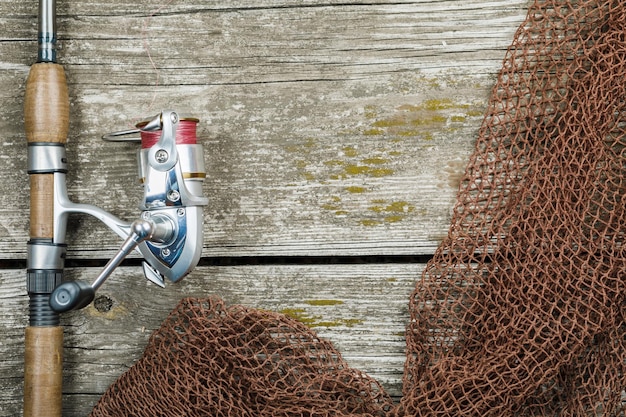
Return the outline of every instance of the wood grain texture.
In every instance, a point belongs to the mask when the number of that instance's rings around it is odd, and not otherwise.
[[[58,1],[59,60],[65,69],[70,99],[70,124],[67,151],[69,196],[76,202],[94,204],[130,221],[137,217],[141,191],[136,176],[136,146],[101,142],[101,134],[131,127],[136,121],[167,107],[202,119],[197,132],[205,148],[207,176],[203,189],[210,200],[205,212],[204,257],[414,255],[430,255],[446,234],[456,193],[500,64],[528,5],[528,0],[337,1],[255,0],[187,2],[156,3],[145,0],[75,1]],[[180,283],[161,290],[145,282],[138,268],[121,268],[101,289],[95,306],[62,317],[65,333],[64,416],[85,416],[102,392],[139,357],[149,335],[182,297],[216,294],[233,303],[280,311],[306,323],[335,343],[350,364],[376,377],[394,397],[400,395],[408,296],[424,264],[354,264],[350,265],[265,265],[201,267]],[[0,155],[0,190],[8,203],[0,206],[0,329],[0,416],[18,416],[22,410],[24,329],[27,323],[24,269],[12,269],[25,258],[29,227],[23,104],[26,78],[36,53],[36,1],[0,0],[0,85],[2,144]],[[88,262],[110,258],[121,241],[93,219],[72,215],[68,231],[68,257]],[[67,278],[94,281],[98,268],[68,269]]]
[[[63,416],[85,416],[98,398],[110,384],[139,358],[152,331],[156,329],[181,298],[189,296],[198,297],[217,295],[230,304],[238,304],[280,312],[303,322],[315,330],[319,335],[333,342],[350,365],[367,373],[379,380],[392,396],[400,396],[404,356],[404,331],[408,318],[408,297],[423,268],[421,264],[396,264],[391,267],[387,265],[368,265],[358,269],[353,265],[280,265],[198,268],[184,280],[161,289],[145,281],[139,267],[119,268],[100,290],[94,303],[85,309],[64,315],[62,322],[65,328],[64,386]],[[22,406],[23,332],[27,319],[22,313],[27,307],[27,296],[23,288],[24,270],[5,270],[0,277],[0,316],[1,346],[5,355],[0,365],[0,416],[18,416]],[[92,268],[81,270],[67,269],[67,275],[72,279],[93,280],[99,271]]]
[[[114,1],[59,2],[59,60],[66,69],[70,93],[69,190],[74,201],[93,203],[131,221],[137,216],[141,190],[137,184],[135,146],[101,142],[101,134],[130,127],[137,120],[169,107],[200,118],[199,135],[205,145],[208,176],[204,189],[211,201],[206,211],[205,256],[305,254],[404,254],[431,253],[445,235],[456,190],[477,132],[494,78],[515,29],[524,16],[527,1],[335,2],[268,1],[190,4],[175,1],[158,11],[155,3]],[[3,102],[2,190],[15,203],[0,209],[0,228],[7,237],[0,244],[5,256],[23,259],[27,220],[22,215],[28,200],[16,191],[26,188],[22,119],[24,80],[36,51],[35,4],[5,0],[0,3],[0,23],[6,28],[1,45],[0,98]],[[94,220],[78,217],[72,221],[70,257],[109,257],[119,241]]]

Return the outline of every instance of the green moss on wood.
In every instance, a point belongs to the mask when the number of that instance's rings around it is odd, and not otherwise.
[[[377,226],[383,223],[382,222],[378,220],[370,219],[361,219],[358,223],[362,225],[368,227]]]
[[[344,170],[344,173],[349,176],[354,176],[361,175],[373,177],[380,177],[389,176],[394,174],[393,170],[389,168],[377,167],[372,167],[368,165],[358,165],[347,165]]]
[[[323,299],[317,299],[313,300],[305,300],[304,302],[309,305],[314,306],[327,306],[340,305],[345,303],[341,300]]]
[[[374,116],[378,113],[371,107],[367,112],[370,126],[362,131],[365,136],[378,135],[385,135],[391,139],[395,138],[417,137],[426,140],[432,140],[436,132],[446,133],[455,130],[454,124],[459,125],[467,122],[467,118],[481,116],[484,111],[469,103],[461,103],[449,98],[428,99],[420,104],[407,104],[399,106],[396,113],[387,117]]]
[[[364,187],[356,186],[350,186],[345,188],[346,191],[353,194],[360,194],[365,192],[368,190]]]
[[[288,308],[280,310],[280,314],[281,313],[306,325],[309,326],[314,323],[322,317],[318,317],[320,316],[312,317],[308,316],[305,309],[299,308]]]
[[[414,211],[415,207],[409,203],[405,201],[395,201],[384,206],[378,205],[372,206],[368,209],[377,213],[409,213]],[[381,204],[381,201],[382,200],[373,200],[373,202],[378,202],[375,204]],[[383,199],[382,203],[386,203]]]
[[[385,158],[377,157],[373,157],[371,158],[367,158],[360,160],[365,164],[378,165],[382,165],[390,162],[390,160]]]
[[[337,327],[342,326],[351,327],[355,325],[362,324],[364,320],[353,318],[346,319],[342,318],[332,320],[324,319],[320,316],[309,316],[304,308],[287,308],[279,311],[281,313],[309,327]],[[313,301],[337,301],[335,300],[310,300]]]
[[[383,220],[387,223],[396,223],[402,221],[404,218],[404,216],[398,215],[395,215],[391,216],[386,216]]]
[[[346,157],[356,157],[358,154],[358,152],[354,147],[348,146],[342,149],[343,152]]]
[[[363,135],[368,136],[377,136],[382,135],[386,132],[384,130],[377,128],[371,128],[373,129],[368,129],[363,132]]]

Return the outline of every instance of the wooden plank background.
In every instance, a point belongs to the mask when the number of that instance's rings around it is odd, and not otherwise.
[[[94,0],[88,2],[58,0],[59,61],[66,68],[71,98],[68,189],[73,201],[97,205],[124,219],[134,220],[142,193],[136,178],[136,145],[104,143],[99,138],[104,133],[127,128],[166,107],[198,117],[208,175],[203,188],[211,201],[205,211],[205,238],[202,264],[186,280],[162,290],[145,282],[138,267],[121,267],[100,291],[103,305],[64,315],[66,359],[64,416],[84,416],[111,382],[138,358],[150,333],[183,296],[219,295],[229,302],[280,311],[298,317],[337,345],[351,364],[379,379],[392,395],[400,396],[408,296],[427,259],[447,232],[454,197],[502,58],[528,8],[527,0],[333,1],[260,0],[217,2]],[[0,90],[1,114],[0,191],[4,197],[0,212],[0,416],[13,416],[22,413],[23,330],[26,324],[25,256],[28,233],[28,182],[22,108],[25,79],[36,55],[37,1],[0,0]],[[95,220],[75,215],[68,230],[68,278],[90,281],[97,276],[102,259],[109,259],[121,241]],[[296,255],[303,264],[284,262]]]

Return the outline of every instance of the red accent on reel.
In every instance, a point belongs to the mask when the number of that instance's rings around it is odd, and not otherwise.
[[[178,124],[175,133],[177,145],[184,144],[197,144],[196,130],[198,119],[181,119]],[[150,148],[157,143],[161,135],[161,131],[140,131],[142,149]],[[138,127],[142,127],[139,124]]]

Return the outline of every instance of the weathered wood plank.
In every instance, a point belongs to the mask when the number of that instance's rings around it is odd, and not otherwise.
[[[408,318],[408,297],[424,265],[400,264],[388,265],[374,264],[357,268],[353,265],[319,265],[208,267],[199,268],[180,283],[161,289],[145,281],[139,268],[127,267],[119,269],[100,290],[95,303],[83,310],[65,315],[62,320],[65,328],[64,416],[85,416],[96,400],[116,378],[133,364],[141,354],[148,338],[181,298],[188,296],[203,297],[217,294],[230,304],[236,303],[285,313],[311,326],[319,335],[332,341],[351,365],[377,378],[392,395],[400,395],[402,371],[404,360],[404,331]],[[0,416],[13,416],[21,413],[23,352],[23,333],[26,322],[27,297],[23,285],[25,270],[5,270],[0,276],[0,329],[3,358],[0,364]],[[93,280],[99,271],[93,268],[82,270],[68,269],[70,279]]]
[[[457,186],[479,125],[494,76],[527,5],[527,0],[395,2],[319,2],[269,1],[190,4],[172,1],[159,11],[153,2],[99,1],[84,2],[59,1],[59,58],[67,70],[71,99],[71,133],[68,144],[70,196],[76,201],[92,203],[132,221],[142,191],[136,184],[134,146],[101,143],[100,134],[128,127],[135,120],[169,107],[201,117],[200,137],[204,138],[208,175],[204,188],[211,201],[206,211],[205,256],[344,254],[400,254],[431,253],[446,232]],[[0,24],[6,29],[0,37],[0,85],[2,145],[0,191],[10,203],[0,207],[0,249],[6,258],[24,258],[27,235],[27,186],[25,142],[21,124],[24,81],[36,52],[36,2],[4,0],[0,2]],[[110,257],[119,241],[93,220],[77,217],[71,224],[70,257]],[[146,54],[146,42],[158,71],[158,78]]]
[[[136,184],[134,146],[101,143],[101,133],[126,128],[136,120],[168,106],[200,117],[208,171],[205,190],[211,201],[206,213],[204,256],[430,254],[447,230],[454,194],[504,51],[525,11],[527,1],[328,2],[271,1],[188,4],[174,1],[148,19],[157,6],[150,1],[94,1],[84,2],[59,1],[60,59],[67,70],[72,106],[71,133],[68,146],[70,195],[75,201],[99,205],[123,218],[134,219],[141,190]],[[99,294],[112,300],[111,308],[90,309],[65,316],[66,338],[65,415],[84,415],[107,386],[137,359],[149,335],[181,297],[218,294],[230,302],[281,311],[296,316],[333,341],[352,365],[377,377],[394,396],[400,393],[407,297],[422,265],[381,265],[201,267],[179,285],[160,290],[147,285],[136,268],[124,268],[114,275]],[[27,186],[25,140],[21,121],[24,83],[36,50],[36,2],[0,1],[0,22],[6,30],[0,37],[0,86],[2,143],[0,191],[10,203],[0,207],[0,247],[4,259],[24,259],[27,236]],[[0,364],[0,415],[16,415],[21,411],[23,329],[27,322],[24,270],[4,270],[0,277],[0,325],[3,360]],[[93,220],[76,217],[70,226],[70,258],[109,258],[119,241]],[[69,270],[69,279],[94,280],[97,270]],[[146,41],[158,71],[158,78],[146,55]]]

